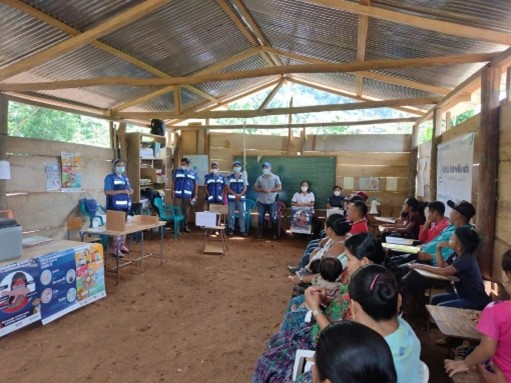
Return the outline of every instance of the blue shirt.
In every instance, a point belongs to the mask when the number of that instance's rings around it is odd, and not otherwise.
[[[421,251],[429,254],[433,257],[431,261],[432,265],[436,266],[436,247],[440,242],[445,241],[449,241],[451,237],[454,233],[457,227],[451,223],[436,237],[422,247]],[[444,261],[452,255],[452,249],[448,247],[444,247],[446,248],[442,248],[442,257]],[[473,225],[468,224],[463,226],[464,227],[471,228]]]

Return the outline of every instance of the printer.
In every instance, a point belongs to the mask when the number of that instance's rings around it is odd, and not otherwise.
[[[21,257],[22,253],[22,228],[17,223],[15,219],[5,218],[0,218],[0,262],[17,259]]]

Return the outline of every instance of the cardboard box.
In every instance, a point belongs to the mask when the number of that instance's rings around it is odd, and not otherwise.
[[[217,220],[218,216],[217,213],[215,213],[206,211],[204,212],[196,212],[195,218],[195,222],[196,226],[205,227],[210,227],[217,226]]]
[[[159,217],[155,215],[135,215],[132,220],[133,223],[144,224],[157,224],[159,221]]]
[[[124,231],[126,226],[126,213],[122,211],[119,211],[107,210],[106,219],[106,230],[117,231]]]

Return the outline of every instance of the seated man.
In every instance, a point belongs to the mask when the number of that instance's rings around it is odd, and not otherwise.
[[[445,210],[445,206],[443,202],[439,201],[434,201],[427,205],[428,209],[428,213],[425,224],[421,226],[419,234],[419,241],[423,243],[428,243],[440,234],[449,224],[449,219],[444,216]]]
[[[361,233],[367,233],[368,229],[366,217],[367,215],[368,209],[365,203],[359,200],[357,200],[349,204],[348,208],[347,217],[348,221],[350,221],[352,225],[352,228],[348,235],[355,235]]]

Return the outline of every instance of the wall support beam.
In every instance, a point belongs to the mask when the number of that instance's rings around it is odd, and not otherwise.
[[[8,99],[4,94],[0,93],[0,160],[6,160],[7,146],[8,124]],[[0,180],[0,210],[7,210],[6,190],[6,186],[7,180]]]
[[[478,252],[478,258],[481,269],[484,276],[490,277],[492,272],[493,256],[497,207],[498,178],[499,144],[499,92],[501,77],[501,68],[490,64],[483,68],[481,78],[481,119],[479,133],[481,148],[481,156],[479,174],[479,189],[477,209],[477,225],[481,241]]]

